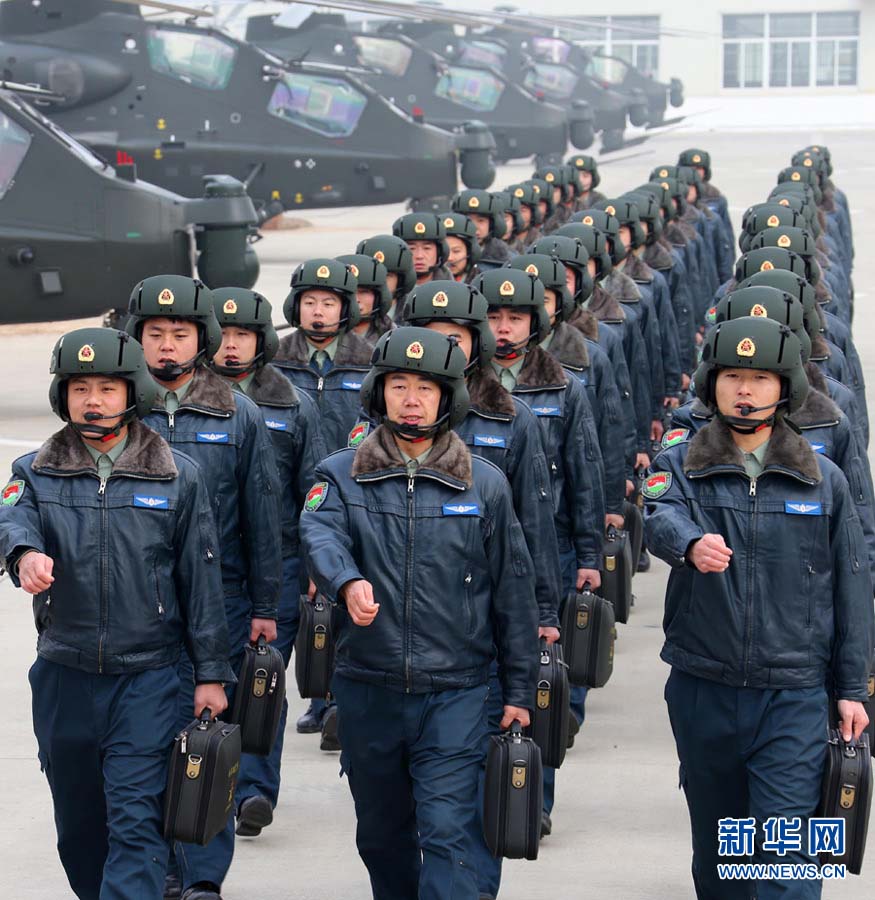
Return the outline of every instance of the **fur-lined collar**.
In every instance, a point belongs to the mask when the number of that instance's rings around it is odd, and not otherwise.
[[[814,360],[822,360],[829,359],[832,355],[827,342],[822,334],[816,334],[811,342],[811,351],[810,358]]]
[[[810,388],[802,407],[790,416],[791,420],[801,428],[807,428],[835,424],[841,420],[842,414],[840,410],[827,394],[816,389]]]
[[[808,361],[804,367],[810,388],[820,392],[828,396],[829,392],[828,385],[824,374],[819,366],[814,362]]]
[[[551,354],[536,346],[526,354],[525,361],[517,379],[517,385],[521,387],[554,387],[567,385],[568,376],[561,364]]]
[[[368,343],[373,347],[381,336],[394,329],[395,326],[392,320],[385,311],[381,311],[371,320],[367,329],[363,335],[356,334],[356,336]]]
[[[825,283],[825,281],[820,279],[815,286],[815,298],[818,303],[826,304],[832,301],[832,295]]]
[[[626,318],[625,313],[616,298],[599,284],[596,284],[587,308],[599,321],[622,321]]]
[[[594,315],[589,311],[578,307],[568,321],[568,324],[580,332],[586,338],[593,341],[598,342],[598,321]]]
[[[113,475],[122,475],[170,480],[178,476],[178,471],[170,447],[162,437],[139,420],[135,420],[128,425],[127,443],[113,466]],[[35,457],[32,467],[35,471],[49,470],[54,472],[71,473],[87,470],[97,472],[96,464],[84,443],[72,426],[68,424],[49,438],[42,446]]]
[[[653,270],[641,256],[633,253],[627,256],[622,272],[637,283],[644,283],[648,284],[653,282],[655,276]]]
[[[499,378],[490,366],[484,369],[476,369],[467,380],[467,386],[470,398],[471,410],[476,413],[514,417],[516,412],[512,396],[501,384]]]
[[[670,270],[675,263],[669,248],[659,241],[652,244],[646,245],[644,255],[644,261],[652,268],[658,270]]]
[[[564,322],[560,322],[554,329],[548,352],[556,358],[563,366],[567,366],[577,369],[587,369],[590,364],[589,352],[582,331]],[[597,332],[597,321],[593,318]]]
[[[233,389],[228,381],[211,370],[203,367],[198,367],[194,372],[191,385],[180,403],[179,409],[195,409],[199,411],[226,416],[233,414],[236,410]],[[164,407],[159,404],[159,409]]]
[[[285,408],[298,406],[300,402],[297,392],[291,382],[274,367],[269,364],[257,369],[247,391],[249,397],[258,404]]]
[[[695,229],[690,226],[686,223],[679,220],[674,220],[665,226],[664,232],[664,236],[673,246],[683,246],[692,241],[696,234]]]
[[[730,465],[744,471],[742,452],[734,442],[730,429],[721,421],[714,419],[696,434],[690,442],[683,468],[685,473],[693,477],[707,474],[709,469]],[[778,419],[772,431],[764,462],[764,469],[777,468],[809,483],[819,483],[822,478],[815,454],[808,442],[782,421]]]
[[[381,425],[366,438],[355,452],[351,473],[356,480],[369,480],[368,476],[392,470],[403,470],[398,474],[406,474],[406,465],[392,434],[387,427]],[[470,489],[473,483],[472,460],[466,445],[452,430],[441,434],[434,441],[430,454],[421,468],[422,473],[432,472],[457,482],[460,488]]]
[[[835,204],[835,195],[834,188],[826,187],[822,192],[822,200],[820,208],[826,212],[834,212],[836,207]]]
[[[346,332],[341,335],[334,361],[334,366],[338,368],[345,367],[353,367],[366,368],[370,367],[370,362],[373,351],[372,346],[365,340],[352,332]],[[274,361],[278,363],[287,362],[305,366],[309,364],[310,357],[316,348],[308,343],[303,333],[299,329],[281,339],[278,353]]]
[[[625,272],[614,269],[603,281],[604,289],[622,303],[638,303],[641,299],[641,292],[631,277]]]
[[[722,196],[721,192],[712,184],[709,182],[703,182],[699,189],[701,197],[707,199],[717,199]]]

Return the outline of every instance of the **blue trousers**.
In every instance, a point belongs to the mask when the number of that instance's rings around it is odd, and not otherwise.
[[[162,900],[169,847],[163,839],[163,797],[166,784],[169,753],[176,725],[176,696],[180,685],[174,666],[123,675],[95,675],[37,658],[30,671],[34,729],[38,744],[40,763],[52,790],[58,852],[72,890],[80,900]]]
[[[284,701],[277,737],[271,754],[267,757],[243,754],[241,768],[236,790],[236,803],[238,807],[242,801],[252,796],[261,795],[269,799],[273,807],[277,806],[280,782],[280,772],[285,728],[289,704]],[[283,562],[283,583],[277,623],[277,639],[272,646],[281,652],[288,669],[298,629],[300,613],[299,600],[301,592],[299,581],[300,564],[298,557],[288,557]],[[295,690],[292,684],[288,689]]]
[[[745,900],[754,895],[760,900],[817,900],[821,895],[821,881],[720,881],[716,864],[750,861],[718,855],[718,819],[755,817],[758,831],[752,862],[803,864],[815,862],[806,852],[807,821],[818,805],[825,761],[828,700],[825,688],[770,690],[729,687],[672,669],[664,691],[680,762],[680,783],[685,792],[691,820],[693,857],[692,873],[698,900]],[[801,818],[804,849],[780,855],[762,850],[763,824],[770,817]]]
[[[486,723],[487,686],[412,695],[335,675],[332,688],[337,704],[342,769],[346,773],[355,804],[357,819],[356,841],[359,855],[368,869],[374,900],[478,900],[477,874],[473,864],[471,834],[478,815],[476,806],[478,779],[482,763]]]

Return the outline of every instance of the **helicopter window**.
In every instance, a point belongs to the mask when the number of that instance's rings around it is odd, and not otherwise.
[[[223,90],[229,82],[236,56],[236,47],[211,35],[161,28],[151,28],[148,33],[147,44],[150,63],[153,70],[185,82],[194,86],[212,90]]]
[[[561,99],[567,99],[571,97],[577,85],[578,77],[572,70],[561,65],[545,63],[536,63],[527,73],[525,79],[525,86],[531,90],[542,91],[547,95]]]
[[[0,199],[2,199],[12,183],[20,165],[28,150],[31,142],[31,135],[23,128],[0,111]]]
[[[481,111],[490,111],[496,108],[503,92],[504,86],[500,79],[486,71],[449,65],[442,74],[435,89],[436,95],[453,101],[468,108]]]
[[[623,61],[619,59],[594,55],[590,59],[585,69],[586,74],[601,82],[604,87],[623,85],[627,67]]]
[[[533,53],[536,57],[556,63],[565,63],[568,59],[571,47],[566,41],[556,38],[552,38],[540,36],[534,36],[532,44],[533,49]]]
[[[318,133],[332,137],[345,137],[351,135],[357,126],[367,102],[367,97],[343,80],[295,72],[284,74],[282,80],[276,85],[268,104],[268,113]]]
[[[361,35],[357,35],[353,37],[357,50],[357,64],[377,69],[392,76],[401,77],[406,73],[412,56],[412,49],[400,41]]]
[[[487,66],[502,69],[507,50],[499,44],[485,41],[470,41],[463,44],[458,60],[463,64]]]

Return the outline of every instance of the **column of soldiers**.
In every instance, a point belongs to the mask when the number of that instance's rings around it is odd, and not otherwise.
[[[15,583],[33,595],[39,654],[30,674],[40,762],[53,792],[60,858],[79,898],[216,900],[233,859],[235,836],[256,837],[272,822],[278,801],[285,713],[270,757],[244,756],[229,826],[205,847],[163,842],[161,802],[172,735],[204,710],[224,712],[246,644],[263,637],[291,660],[302,594],[321,594],[343,612],[331,698],[311,703],[296,730],[321,733],[321,749],[339,751],[358,815],[357,846],[378,900],[498,897],[502,868],[484,844],[481,817],[485,740],[533,711],[537,642],[560,640],[558,606],[568,593],[600,586],[604,529],[623,526],[626,506],[638,483],[648,505],[647,544],[673,567],[668,590],[663,659],[673,667],[666,694],[693,826],[693,876],[699,897],[749,896],[751,886],[716,884],[717,818],[733,815],[812,815],[819,783],[827,690],[833,692],[844,733],[863,731],[866,678],[871,665],[875,521],[862,367],[851,338],[853,245],[846,199],[833,185],[827,148],[809,147],[795,155],[770,196],[744,213],[737,262],[726,200],[713,183],[709,153],[691,148],[626,194],[604,197],[596,159],[578,154],[500,192],[462,190],[446,212],[404,214],[387,233],[362,240],[350,255],[308,260],[294,271],[282,313],[294,330],[280,340],[269,300],[256,291],[206,286],[192,278],[155,275],[133,288],[126,330],[80,329],[59,339],[52,354],[51,405],[66,425],[37,452],[17,459],[0,504],[0,554]],[[557,773],[545,770],[541,835],[550,835]],[[569,746],[584,723],[586,691],[572,690]],[[765,884],[757,896],[815,896]],[[801,549],[804,557],[791,574],[781,562]],[[794,516],[783,500],[818,513]],[[793,748],[775,759],[777,740]]]

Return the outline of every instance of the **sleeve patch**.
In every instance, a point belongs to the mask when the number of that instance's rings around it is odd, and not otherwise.
[[[327,482],[316,482],[313,486],[307,493],[304,504],[304,510],[310,512],[317,510],[327,498],[329,486]]]
[[[348,438],[348,448],[357,448],[365,439],[368,435],[370,430],[370,423],[366,421],[356,424],[349,433]]]
[[[26,483],[22,480],[13,480],[7,484],[0,494],[0,505],[7,506],[12,506],[16,505],[23,495]]]
[[[689,428],[674,428],[664,433],[661,444],[663,448],[669,448],[688,439],[690,434]]]
[[[661,471],[648,476],[645,480],[642,489],[642,493],[646,498],[655,499],[664,494],[670,487],[672,483],[672,473]]]

